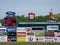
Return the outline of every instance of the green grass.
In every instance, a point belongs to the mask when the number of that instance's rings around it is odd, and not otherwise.
[[[14,42],[11,43],[7,42],[9,43],[4,42],[0,42],[0,45],[60,45],[60,43],[50,43],[38,42],[16,42],[18,43]]]

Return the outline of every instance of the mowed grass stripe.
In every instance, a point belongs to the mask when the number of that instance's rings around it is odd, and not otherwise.
[[[0,42],[0,45],[60,45],[60,43],[52,43],[40,42],[10,42],[12,43],[8,42]]]

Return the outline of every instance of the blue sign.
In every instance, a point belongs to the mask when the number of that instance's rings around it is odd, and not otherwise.
[[[12,11],[9,11],[5,13],[8,15],[15,15],[16,13]]]
[[[7,32],[16,32],[16,27],[7,27]]]
[[[10,39],[12,40],[10,41],[15,42],[16,40],[16,38],[14,37]]]

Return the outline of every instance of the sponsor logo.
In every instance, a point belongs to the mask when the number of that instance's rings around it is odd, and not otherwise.
[[[17,32],[26,32],[26,29],[21,27],[18,27],[17,30]]]
[[[55,39],[52,37],[45,37],[45,39]]]
[[[57,40],[57,38],[54,38],[54,42],[58,41]]]
[[[60,42],[60,37],[55,37],[54,40],[56,42]]]
[[[28,41],[31,41],[29,42],[33,41],[33,37],[28,37]]]
[[[17,36],[26,36],[26,32],[17,32]]]
[[[55,37],[60,37],[60,32],[55,32]]]
[[[54,32],[45,32],[45,36],[50,37],[54,37],[55,36]]]
[[[8,29],[8,32],[16,32],[16,29],[10,28],[12,29]]]
[[[21,36],[22,37],[18,36],[17,38],[17,42],[25,42],[26,41],[26,37],[24,35],[23,37]]]
[[[45,42],[54,42],[54,37],[45,37]]]
[[[44,42],[45,40],[45,38],[43,37],[36,37],[36,42]]]
[[[45,42],[55,42],[52,40],[45,40]]]
[[[4,29],[0,29],[0,32],[4,32],[6,30]]]
[[[35,37],[39,37],[44,36],[44,32],[35,32]]]
[[[7,42],[7,36],[0,36],[0,42]]]
[[[58,30],[58,25],[48,25],[47,28],[47,30]]]
[[[31,33],[27,33],[28,36],[34,36],[34,32],[29,32]]]
[[[6,28],[4,28],[0,27],[0,32],[6,32],[7,31]]]
[[[26,31],[27,33],[31,32],[31,29],[30,28],[25,29],[28,31]]]

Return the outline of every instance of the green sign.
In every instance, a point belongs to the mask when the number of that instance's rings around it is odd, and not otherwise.
[[[35,37],[43,37],[44,36],[44,32],[35,32]]]

